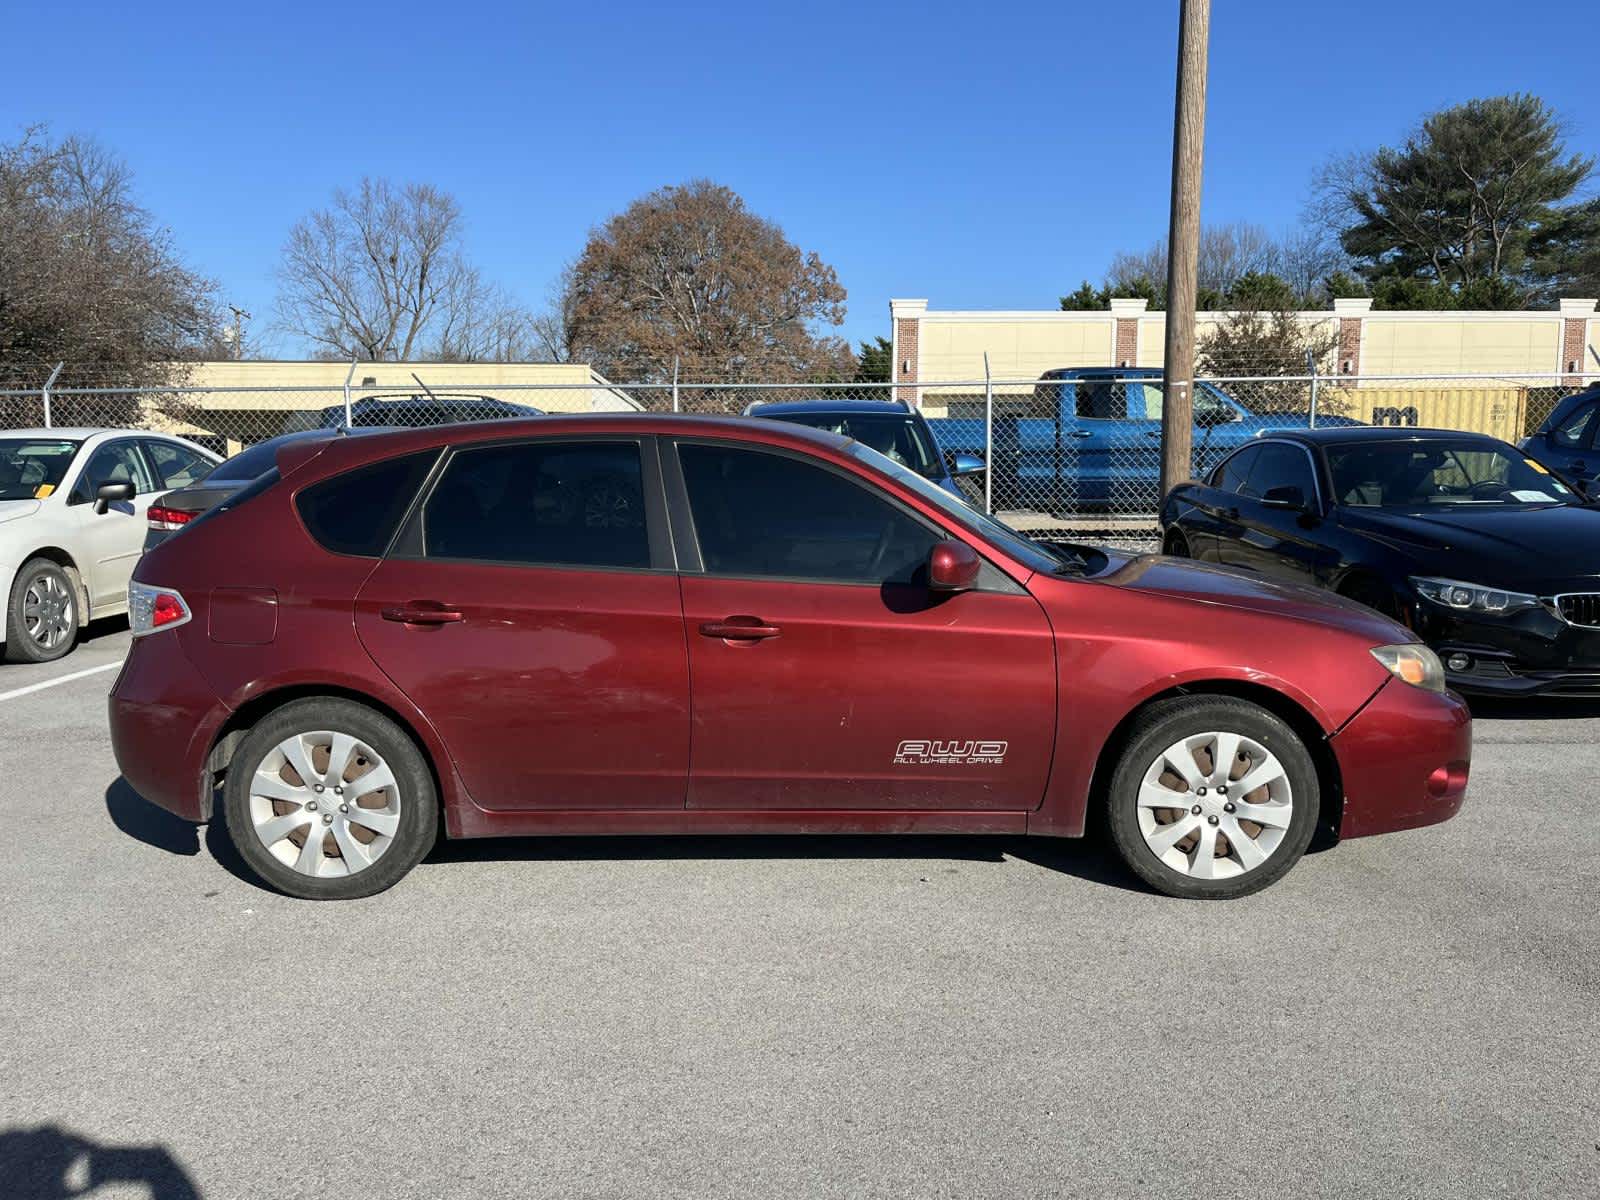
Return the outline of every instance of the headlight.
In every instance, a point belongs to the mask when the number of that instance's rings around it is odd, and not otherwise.
[[[1506,591],[1453,580],[1424,577],[1411,577],[1410,582],[1424,598],[1442,607],[1457,611],[1495,615],[1506,614],[1526,608],[1539,607],[1541,601],[1534,595]]]
[[[1438,657],[1432,650],[1420,643],[1375,647],[1370,653],[1390,672],[1407,683],[1430,691],[1441,692],[1445,689],[1445,674],[1443,666]]]

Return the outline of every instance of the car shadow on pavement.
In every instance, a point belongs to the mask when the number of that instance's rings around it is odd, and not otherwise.
[[[195,825],[147,801],[119,776],[106,788],[105,801],[107,812],[118,829],[132,838],[170,853],[183,856],[193,856],[199,853],[199,836]]]
[[[97,1192],[101,1187],[134,1188],[156,1200],[199,1200],[203,1193],[169,1150],[161,1145],[129,1146],[100,1143],[53,1124],[0,1128],[0,1179],[5,1180],[4,1195],[49,1200],[64,1200]]]
[[[547,837],[441,840],[424,861],[431,863],[470,862],[674,861],[696,859],[723,860],[931,860],[1003,863],[1007,856],[1095,883],[1141,892],[1148,890],[1115,862],[1108,849],[1090,839],[1018,838],[1013,836],[921,835],[773,835],[678,835],[666,837]]]
[[[129,627],[127,615],[120,615],[91,621],[80,630],[78,645],[84,645],[108,637],[127,632]]]

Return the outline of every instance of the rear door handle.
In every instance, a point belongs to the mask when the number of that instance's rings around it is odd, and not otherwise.
[[[1091,431],[1083,430],[1070,430],[1067,435],[1076,438],[1088,438],[1093,436]]]
[[[700,632],[704,636],[728,640],[744,640],[755,641],[778,637],[782,630],[778,627],[764,623],[758,617],[728,617],[724,621],[701,623]]]
[[[406,604],[383,608],[380,614],[382,619],[407,625],[434,626],[462,622],[465,616],[461,611],[448,608],[435,601],[413,601]]]

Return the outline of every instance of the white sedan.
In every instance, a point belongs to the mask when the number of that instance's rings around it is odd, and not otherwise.
[[[123,430],[64,428],[0,431],[0,595],[6,598],[4,634],[5,658],[13,662],[41,662],[60,657],[73,647],[80,626],[89,620],[126,612],[128,582],[143,548],[149,506],[162,492],[194,482],[221,460],[209,451],[173,435]]]

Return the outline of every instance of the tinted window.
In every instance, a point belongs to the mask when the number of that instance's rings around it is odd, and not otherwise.
[[[1211,487],[1230,493],[1238,493],[1248,479],[1253,465],[1262,448],[1258,446],[1250,446],[1239,451],[1220,464],[1213,473],[1209,482]]]
[[[88,500],[96,498],[99,488],[108,483],[130,482],[134,484],[136,494],[147,494],[158,490],[147,464],[136,443],[131,440],[120,440],[105,444],[92,454],[74,490],[75,497]]]
[[[579,443],[555,442],[484,447],[455,453],[422,511],[424,542],[427,556],[513,563],[640,568],[650,567],[639,445],[632,443]]]
[[[1587,405],[1567,418],[1551,435],[1551,440],[1560,445],[1576,448],[1588,446],[1592,440],[1593,420],[1597,405]]]
[[[723,447],[684,445],[678,448],[705,570],[712,573],[865,583],[910,582],[925,565],[931,547],[941,536],[884,499],[837,473],[787,456]]]
[[[1120,381],[1084,378],[1079,378],[1074,389],[1076,398],[1076,413],[1078,417],[1088,419],[1124,419],[1128,413],[1128,385]]]
[[[1269,443],[1260,447],[1247,482],[1242,490],[1242,495],[1259,498],[1275,488],[1294,487],[1300,490],[1305,499],[1311,500],[1315,494],[1310,460],[1306,452],[1299,447],[1280,443]]]
[[[144,442],[145,449],[163,486],[169,489],[186,486],[205,476],[213,465],[212,461],[199,453],[174,443],[153,440]]]
[[[217,484],[247,482],[256,478],[275,466],[277,451],[285,444],[295,439],[291,437],[279,437],[257,444],[226,460],[205,477],[206,482]]]
[[[313,538],[325,548],[336,553],[369,557],[381,556],[438,452],[432,450],[387,460],[352,470],[306,488],[296,499],[298,510]]]

